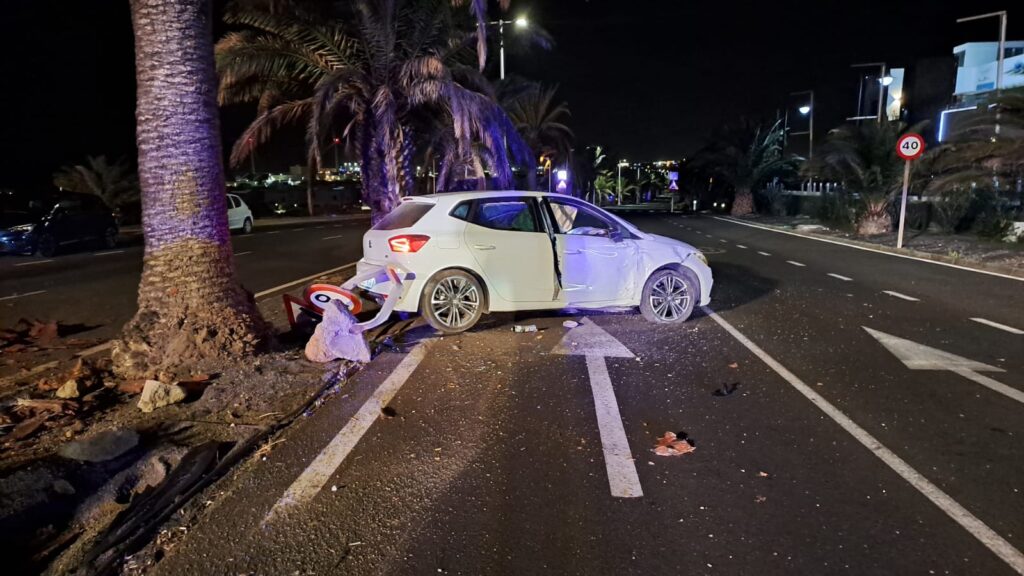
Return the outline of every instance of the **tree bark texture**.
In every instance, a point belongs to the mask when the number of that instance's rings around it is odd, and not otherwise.
[[[750,214],[754,212],[753,195],[750,189],[741,188],[737,190],[731,210],[731,215],[736,216],[742,216]]]
[[[135,40],[137,87],[137,139],[145,247],[143,271],[138,294],[138,311],[114,345],[112,353],[117,371],[129,377],[151,377],[163,372],[179,373],[205,370],[256,351],[269,333],[251,297],[236,280],[227,218],[211,32],[211,8],[208,0],[130,0]]]

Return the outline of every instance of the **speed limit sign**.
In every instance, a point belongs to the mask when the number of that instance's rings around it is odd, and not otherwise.
[[[923,154],[925,147],[924,139],[918,134],[909,133],[902,136],[897,143],[897,154],[902,158],[909,161],[918,159]]]

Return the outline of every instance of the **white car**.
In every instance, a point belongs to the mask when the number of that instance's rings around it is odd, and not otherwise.
[[[244,234],[248,234],[252,231],[253,225],[253,216],[251,210],[239,196],[232,194],[227,194],[228,220],[229,230],[241,230]]]
[[[643,232],[631,224],[587,202],[564,195],[539,192],[502,191],[450,193],[405,198],[402,203],[363,236],[363,258],[359,261],[356,277],[369,278],[358,285],[380,300],[394,287],[384,272],[389,267],[402,279],[400,297],[393,310],[421,313],[433,328],[444,334],[455,334],[471,328],[485,312],[556,309],[568,307],[587,309],[638,306],[646,320],[662,324],[686,321],[696,305],[708,304],[714,277],[702,252],[678,240]]]

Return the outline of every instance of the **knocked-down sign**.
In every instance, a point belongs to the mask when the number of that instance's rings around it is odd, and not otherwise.
[[[320,322],[325,307],[332,301],[340,301],[353,315],[361,313],[363,306],[362,300],[354,291],[359,284],[373,279],[378,282],[391,281],[389,293],[380,297],[381,307],[373,318],[352,326],[353,333],[360,333],[378,326],[387,320],[401,296],[403,285],[402,275],[389,266],[358,274],[339,286],[328,284],[312,284],[305,289],[303,300],[286,294],[283,298],[290,325],[294,328],[309,328]]]

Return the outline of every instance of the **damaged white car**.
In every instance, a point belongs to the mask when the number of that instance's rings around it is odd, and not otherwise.
[[[687,320],[696,305],[708,304],[713,282],[712,273],[702,252],[683,242],[644,232],[627,222],[585,201],[558,194],[506,191],[451,193],[405,198],[401,204],[363,236],[363,258],[358,264],[357,274],[341,288],[363,292],[384,304],[383,309],[422,314],[432,327],[447,335],[471,329],[484,313],[572,308],[589,309],[639,306],[644,318],[655,323],[675,323]]]

